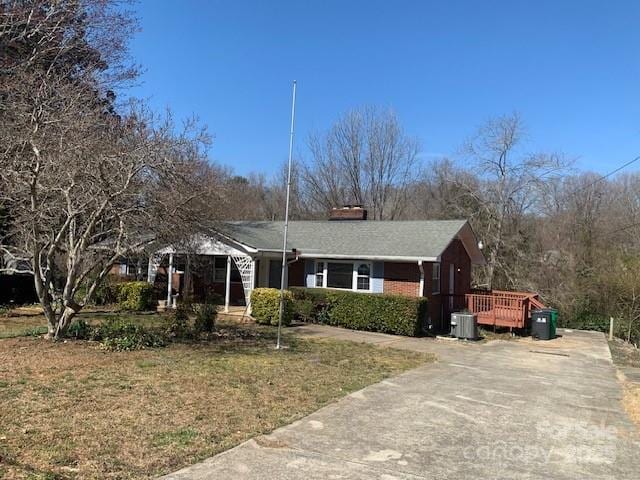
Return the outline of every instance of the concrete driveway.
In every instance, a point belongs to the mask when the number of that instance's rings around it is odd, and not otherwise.
[[[604,336],[600,333],[561,331],[562,337],[549,342],[517,341],[496,341],[483,344],[466,344],[424,339],[409,339],[316,326],[299,328],[300,335],[338,337],[437,353],[440,361],[368,387],[349,396],[265,437],[250,441],[199,464],[165,477],[172,480],[201,479],[606,479],[640,479],[640,445],[636,430],[623,411],[620,401],[622,393]]]

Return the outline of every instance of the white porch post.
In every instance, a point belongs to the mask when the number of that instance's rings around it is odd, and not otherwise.
[[[167,273],[167,305],[166,303],[167,309],[171,307],[172,280],[173,266],[173,253],[169,253],[169,263]]]
[[[230,255],[227,255],[226,271],[225,288],[225,304],[224,309],[225,313],[229,313],[230,297],[230,292],[231,270],[231,262],[232,260]]]
[[[150,255],[148,260],[147,271],[147,282],[151,284],[155,283],[154,282],[155,276],[153,269],[154,271],[154,265],[153,261],[154,257],[153,255]]]

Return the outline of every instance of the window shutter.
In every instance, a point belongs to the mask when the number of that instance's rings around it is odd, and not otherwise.
[[[372,266],[371,287],[371,291],[374,293],[383,293],[384,289],[384,262],[373,262]]]

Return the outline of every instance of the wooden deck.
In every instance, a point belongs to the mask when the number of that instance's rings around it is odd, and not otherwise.
[[[493,326],[513,328],[517,329],[528,328],[531,314],[531,310],[544,307],[537,294],[528,292],[491,291],[484,294],[467,294],[466,297],[468,310],[478,315],[478,324],[488,326]]]

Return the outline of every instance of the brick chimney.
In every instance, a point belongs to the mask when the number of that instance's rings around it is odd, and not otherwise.
[[[337,209],[334,207],[329,213],[329,221],[354,220],[367,220],[367,210],[361,205],[345,205]]]

